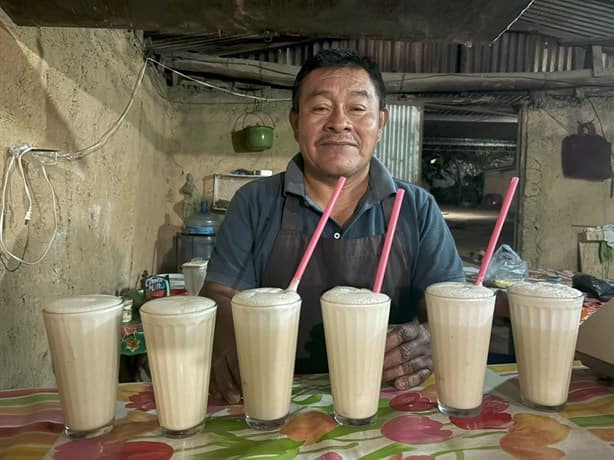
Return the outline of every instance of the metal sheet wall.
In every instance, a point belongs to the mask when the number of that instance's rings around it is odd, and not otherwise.
[[[394,177],[414,183],[421,183],[421,157],[420,153],[421,147],[422,107],[407,105],[387,105],[390,114],[390,118],[376,151],[376,155],[388,168]]]

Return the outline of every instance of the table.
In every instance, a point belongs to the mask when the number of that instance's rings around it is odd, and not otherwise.
[[[568,405],[561,414],[533,411],[519,404],[516,365],[489,366],[485,387],[486,393],[481,415],[471,419],[448,418],[437,411],[434,402],[436,397],[432,377],[419,387],[401,392],[388,388],[382,388],[377,423],[361,429],[338,426],[331,417],[332,403],[327,375],[300,376],[295,378],[291,410],[294,417],[282,427],[281,432],[261,432],[249,429],[243,422],[243,405],[226,405],[218,401],[209,401],[209,416],[204,431],[190,438],[177,440],[161,437],[156,418],[152,387],[146,383],[129,383],[119,385],[115,430],[103,437],[82,441],[71,441],[62,436],[62,415],[56,390],[51,388],[0,391],[0,459],[148,459],[188,458],[209,459],[234,458],[298,458],[327,460],[350,459],[469,459],[476,458],[495,459],[526,458],[553,459],[562,457],[593,460],[614,458],[614,388],[598,381],[589,369],[578,363],[574,368]]]

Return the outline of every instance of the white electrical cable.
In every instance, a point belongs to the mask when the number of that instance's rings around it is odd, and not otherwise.
[[[34,156],[45,161],[56,161],[61,159],[70,160],[75,160],[83,158],[103,147],[118,129],[127,115],[135,99],[136,94],[142,83],[147,66],[148,60],[146,59],[140,71],[134,86],[129,100],[121,115],[101,137],[98,141],[91,145],[82,149],[72,152],[65,152],[58,150],[44,150],[33,148],[31,150]]]
[[[102,136],[97,142],[85,148],[72,152],[64,152],[59,150],[43,149],[31,147],[26,144],[15,146],[9,149],[11,156],[5,173],[1,199],[0,222],[0,249],[5,255],[18,262],[28,265],[33,265],[38,263],[46,256],[52,245],[57,234],[57,211],[55,191],[47,173],[45,165],[54,163],[60,160],[75,160],[83,158],[103,147],[118,129],[127,115],[135,99],[136,94],[142,83],[147,66],[148,61],[145,60],[134,86],[128,103],[120,116]],[[17,256],[6,246],[4,238],[4,218],[6,211],[6,191],[9,181],[11,172],[16,162],[24,185],[24,190],[28,203],[28,207],[24,217],[24,225],[28,224],[32,217],[32,197],[23,166],[23,159],[28,153],[40,164],[43,175],[51,190],[52,205],[54,221],[54,228],[51,236],[43,252],[35,259],[30,261]]]
[[[31,219],[32,209],[32,200],[26,177],[22,165],[23,158],[26,154],[31,153],[31,147],[26,147],[21,149],[10,149],[11,156],[4,177],[1,198],[1,202],[2,208],[0,214],[0,248],[5,255],[18,262],[28,265],[34,265],[40,262],[48,253],[54,241],[57,234],[58,222],[56,200],[55,190],[48,176],[44,163],[40,162],[42,172],[51,192],[54,226],[51,236],[45,248],[39,256],[33,260],[26,260],[18,256],[8,249],[4,241],[4,221],[6,210],[6,193],[11,172],[17,160],[24,185],[26,195],[29,201],[29,208],[26,213],[25,224]]]
[[[26,177],[23,166],[23,156],[29,151],[26,151],[18,156],[17,161],[21,177],[24,185],[24,189],[28,202],[28,208],[26,213],[24,217],[24,223],[27,224],[31,220],[32,214],[32,198]]]
[[[291,98],[269,98],[251,95],[230,90],[220,87],[199,79],[190,76],[165,65],[158,61],[151,58],[146,58],[150,61],[153,62],[166,69],[172,72],[196,83],[200,85],[220,91],[229,94],[265,102],[286,102],[291,101]]]
[[[0,251],[15,261],[28,265],[38,264],[48,253],[57,235],[58,222],[57,203],[54,187],[48,176],[45,165],[51,165],[60,160],[67,160],[71,161],[81,159],[102,148],[116,132],[126,117],[135,99],[137,93],[142,84],[148,63],[154,63],[200,85],[233,95],[266,102],[272,102],[291,101],[287,98],[271,99],[229,90],[192,77],[169,67],[152,58],[146,58],[135,82],[129,101],[120,116],[100,138],[97,142],[85,148],[71,152],[67,152],[56,149],[37,148],[24,144],[11,147],[8,151],[11,156],[6,169],[2,188],[0,216]],[[28,224],[32,217],[32,197],[23,165],[24,157],[28,154],[39,163],[44,177],[51,191],[52,204],[54,223],[54,228],[50,238],[45,248],[37,258],[31,261],[26,260],[18,256],[8,249],[4,240],[4,221],[7,208],[6,203],[6,193],[11,173],[16,161],[21,176],[28,205],[24,218],[24,225]]]

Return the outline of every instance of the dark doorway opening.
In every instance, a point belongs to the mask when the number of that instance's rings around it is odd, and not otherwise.
[[[455,111],[433,109],[426,105],[424,117],[422,151],[422,181],[436,199],[453,235],[460,254],[466,266],[478,266],[486,248],[510,180],[518,171],[518,151],[517,144],[518,118],[515,112],[499,115],[488,113],[461,114],[462,109]],[[515,206],[512,206],[506,220],[497,246],[506,243],[515,248],[516,220]]]

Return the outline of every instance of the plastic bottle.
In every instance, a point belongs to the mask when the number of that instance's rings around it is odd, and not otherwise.
[[[208,211],[208,204],[206,200],[202,200],[200,204],[200,211],[188,217],[184,223],[184,233],[194,235],[215,235],[220,224],[220,217]]]

